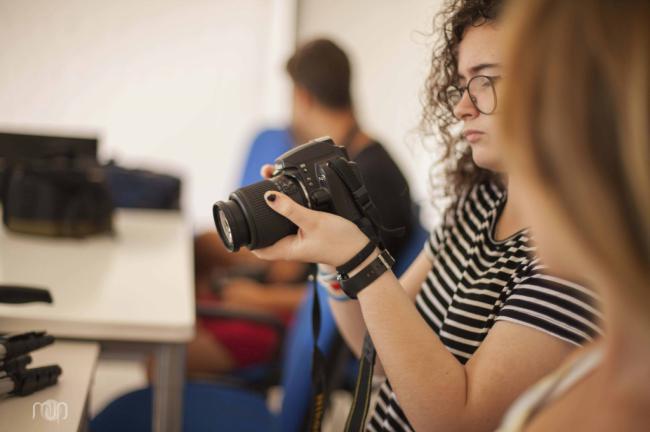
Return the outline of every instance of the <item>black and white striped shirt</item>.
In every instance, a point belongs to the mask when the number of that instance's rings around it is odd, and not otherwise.
[[[475,186],[463,197],[459,199],[448,220],[432,233],[424,248],[433,264],[416,299],[416,308],[450,352],[463,364],[470,359],[496,321],[508,321],[534,328],[578,346],[582,345],[601,332],[599,327],[600,315],[595,306],[599,302],[593,292],[579,285],[543,273],[544,267],[534,255],[535,249],[529,242],[530,236],[528,230],[523,230],[503,241],[496,241],[493,236],[495,223],[506,200],[506,193],[493,183],[486,182]],[[374,413],[366,426],[369,431],[408,431],[412,430],[387,380],[381,387]]]

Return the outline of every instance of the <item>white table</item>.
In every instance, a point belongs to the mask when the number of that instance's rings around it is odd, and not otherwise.
[[[34,367],[58,364],[64,370],[57,384],[24,397],[11,397],[0,401],[0,432],[18,431],[33,432],[75,432],[83,429],[87,420],[86,416],[89,390],[91,386],[99,350],[99,344],[88,342],[79,342],[57,341],[52,345],[41,349],[32,353],[33,362],[28,367]]]
[[[11,233],[0,227],[0,284],[17,284],[49,288],[55,304],[0,305],[0,329],[5,332],[44,329],[58,337],[102,341],[102,350],[117,351],[146,350],[155,353],[157,367],[154,385],[154,429],[158,431],[180,431],[182,415],[182,386],[184,374],[184,344],[193,337],[195,314],[192,268],[192,244],[191,231],[179,212],[131,210],[119,210],[115,219],[116,236],[96,236],[81,240],[38,237]]]

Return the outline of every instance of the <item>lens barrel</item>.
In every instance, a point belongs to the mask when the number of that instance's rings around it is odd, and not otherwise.
[[[239,189],[232,193],[226,202],[221,201],[214,204],[213,209],[213,215],[218,232],[226,247],[233,252],[244,246],[251,250],[267,247],[284,237],[297,232],[297,227],[287,219],[271,209],[264,199],[264,193],[270,190],[281,191],[302,205],[307,205],[306,201],[296,180],[280,175],[269,180],[265,180]]]

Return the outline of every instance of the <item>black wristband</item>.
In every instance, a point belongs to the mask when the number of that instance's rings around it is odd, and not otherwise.
[[[338,273],[346,275],[357,267],[365,261],[369,257],[376,247],[375,243],[371,239],[368,244],[349,260],[345,263],[335,268]]]
[[[338,278],[342,289],[349,298],[356,299],[359,292],[360,292],[377,279],[394,265],[395,261],[394,259],[387,250],[383,250],[375,259],[358,273],[351,278],[346,275],[348,274],[339,274]]]

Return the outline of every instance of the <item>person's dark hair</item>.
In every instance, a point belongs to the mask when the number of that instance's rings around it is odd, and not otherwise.
[[[465,144],[457,134],[452,133],[451,128],[459,122],[453,115],[453,105],[448,96],[448,89],[457,83],[458,72],[457,67],[459,45],[468,26],[479,26],[496,20],[502,8],[503,0],[448,0],[443,8],[434,19],[434,28],[442,33],[433,50],[430,72],[425,84],[425,102],[421,125],[424,133],[433,135],[444,147],[441,157],[433,171],[438,171],[441,163],[445,178],[442,184],[442,195],[454,200],[474,184],[492,178],[497,181],[496,174],[479,167],[474,163],[469,146]]]
[[[350,108],[352,104],[350,91],[351,71],[350,63],[344,51],[332,41],[327,39],[316,39],[301,46],[287,62],[286,69],[294,83],[303,87],[310,93],[323,105],[332,109],[343,109]]]

